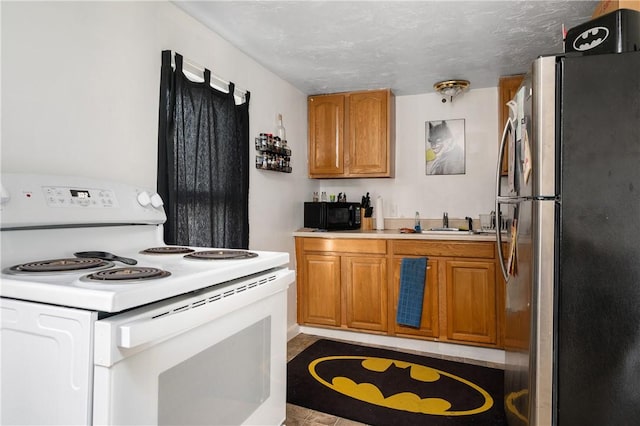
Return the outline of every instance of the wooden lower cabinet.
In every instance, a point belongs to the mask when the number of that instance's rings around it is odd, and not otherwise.
[[[427,269],[425,277],[425,289],[422,303],[423,307],[420,327],[416,328],[402,325],[396,323],[397,309],[400,292],[400,279],[402,258],[393,258],[393,278],[391,288],[390,325],[389,329],[395,334],[399,336],[404,335],[412,337],[415,336],[420,336],[436,338],[439,336],[439,304],[438,295],[439,291],[438,268],[439,262],[436,260],[429,259],[427,265]]]
[[[296,237],[298,307],[298,320],[300,324],[385,334],[396,336],[491,347],[503,347],[504,298],[504,282],[498,273],[493,242],[458,242],[426,240],[355,240]],[[416,328],[396,324],[397,305],[399,300],[401,263],[403,258],[421,256],[428,258],[421,324]]]
[[[344,309],[345,325],[349,328],[378,331],[387,331],[387,278],[386,257],[380,256],[365,257],[359,256],[342,256],[342,262],[343,284],[345,305]]]
[[[451,340],[489,344],[497,344],[496,275],[496,262],[464,260],[449,260],[445,262],[447,278],[446,282],[447,314],[447,339]]]
[[[361,240],[306,238],[296,238],[297,279],[298,299],[298,320],[300,324],[337,327],[376,332],[387,332],[387,278],[386,240]]]
[[[309,254],[303,256],[303,262],[302,266],[306,278],[303,289],[299,287],[299,309],[301,322],[322,325],[341,326],[341,288],[340,284],[341,274],[341,261],[339,256],[319,254]]]

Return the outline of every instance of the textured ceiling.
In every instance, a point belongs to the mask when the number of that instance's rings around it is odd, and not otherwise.
[[[246,54],[306,94],[311,94],[390,87],[397,96],[433,92],[433,84],[441,80],[460,78],[470,80],[472,89],[497,86],[499,76],[526,72],[530,63],[539,55],[563,52],[562,23],[568,29],[589,20],[598,1],[449,1],[173,1],[176,5],[227,40]]]

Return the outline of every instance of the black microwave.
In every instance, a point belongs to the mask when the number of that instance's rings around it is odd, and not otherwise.
[[[361,207],[360,203],[338,202],[304,202],[304,227],[309,228],[314,228],[326,230],[346,230],[359,229],[361,225],[360,213]]]

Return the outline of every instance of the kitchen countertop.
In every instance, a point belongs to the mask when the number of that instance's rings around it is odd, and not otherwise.
[[[401,233],[399,229],[371,230],[324,231],[320,231],[310,228],[301,228],[293,233],[294,237],[336,238],[378,239],[410,239],[417,240],[480,241],[496,241],[495,233],[471,233],[463,231],[426,231],[423,233]]]

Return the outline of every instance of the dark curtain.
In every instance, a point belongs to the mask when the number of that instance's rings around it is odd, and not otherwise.
[[[167,219],[164,228],[165,243],[169,244],[229,248],[248,248],[249,238],[248,205],[249,175],[249,92],[244,103],[240,105],[235,104],[233,82],[229,86],[229,94],[210,87],[210,70],[205,70],[205,81],[200,83],[187,80],[182,71],[182,56],[175,54],[175,71],[171,65],[171,51],[162,51],[158,151],[158,192],[164,200]]]

